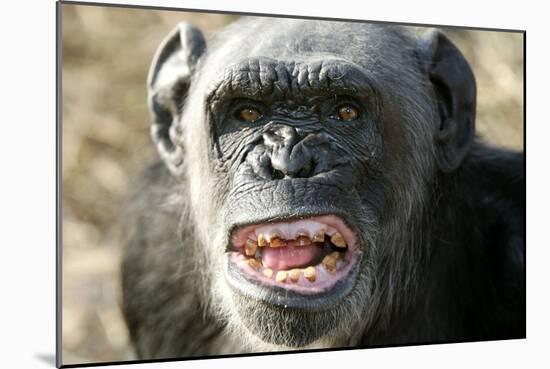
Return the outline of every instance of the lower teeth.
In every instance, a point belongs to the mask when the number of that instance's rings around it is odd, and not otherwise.
[[[305,279],[312,283],[316,281],[317,277],[317,273],[316,266],[309,266],[305,268],[296,268],[289,270],[281,270],[277,271],[270,268],[263,268],[261,264],[257,259],[250,258],[245,261],[247,265],[257,272],[261,272],[265,278],[272,279],[275,275],[275,280],[279,283],[291,282],[296,283],[300,280],[300,276],[303,275]],[[336,271],[336,263],[342,257],[336,252],[325,256],[321,264],[329,273],[334,274]]]
[[[282,283],[285,281],[286,281],[287,276],[287,272],[285,271],[278,271],[276,275],[276,281]]]
[[[314,267],[310,266],[304,270],[304,277],[310,281],[310,282],[314,282],[316,279],[316,271]]]
[[[338,252],[334,252],[324,257],[322,263],[326,270],[330,272],[331,273],[335,273],[336,271],[336,264],[340,256]]]
[[[265,277],[270,278],[273,276],[273,270],[268,268],[266,269],[264,269],[263,272],[262,272]]]
[[[261,263],[258,260],[254,259],[249,259],[246,261],[248,265],[257,271],[259,271],[261,267]]]
[[[289,276],[291,280],[291,281],[296,282],[298,281],[301,273],[302,272],[298,269],[293,269],[289,272]]]

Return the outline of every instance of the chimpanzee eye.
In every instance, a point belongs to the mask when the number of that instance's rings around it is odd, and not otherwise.
[[[237,118],[240,120],[250,123],[256,122],[258,120],[262,117],[262,114],[257,110],[251,107],[247,107],[240,109],[237,113]]]
[[[356,108],[350,105],[342,105],[337,108],[337,119],[339,120],[348,121],[352,121],[358,118],[359,112]]]

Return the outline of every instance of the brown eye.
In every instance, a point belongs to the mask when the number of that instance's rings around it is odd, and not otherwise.
[[[345,105],[338,108],[338,119],[345,121],[350,121],[354,120],[358,117],[358,113],[359,114],[357,109],[349,105]]]
[[[261,118],[261,113],[257,110],[249,107],[241,109],[238,113],[238,118],[242,120],[247,122],[252,123],[256,121]]]

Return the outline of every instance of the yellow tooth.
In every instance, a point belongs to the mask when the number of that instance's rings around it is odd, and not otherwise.
[[[336,263],[337,259],[331,254],[324,257],[324,258],[322,261],[322,263],[326,270],[330,272],[330,273],[334,273],[336,270]]]
[[[289,276],[292,282],[298,282],[300,275],[301,272],[300,269],[293,269],[289,271]]]
[[[311,241],[307,235],[299,235],[296,239],[296,243],[294,243],[298,246],[306,246],[311,244]]]
[[[267,242],[264,235],[263,234],[259,234],[258,237],[257,245],[260,247],[263,247],[267,245]]]
[[[257,247],[258,246],[257,242],[249,239],[246,243],[245,246],[245,254],[248,256],[252,256],[256,253]]]
[[[249,266],[258,271],[260,269],[261,265],[261,264],[258,260],[254,259],[248,259],[246,262]]]
[[[337,232],[332,235],[331,240],[332,244],[333,244],[337,247],[342,248],[346,248],[347,246],[347,245],[344,239],[340,233],[338,232]]]
[[[341,254],[339,252],[335,251],[331,253],[330,256],[336,260],[336,261],[340,259],[341,259]]]
[[[269,268],[265,268],[267,269],[264,269],[262,273],[265,277],[270,278],[273,276],[273,270]]]
[[[304,277],[310,281],[310,282],[314,282],[316,279],[316,271],[314,267],[312,266],[308,266],[304,271]]]
[[[269,235],[268,241],[270,241],[275,238],[281,238],[282,236],[280,232],[276,230],[272,231]]]
[[[286,241],[278,237],[274,237],[276,238],[272,238],[270,242],[270,247],[275,248],[283,247],[287,245]]]
[[[287,276],[287,272],[285,271],[278,271],[276,275],[276,281],[282,283],[286,281]]]
[[[320,242],[324,242],[324,239],[325,235],[324,230],[320,230],[317,234],[315,234],[312,240],[312,242],[318,243]]]

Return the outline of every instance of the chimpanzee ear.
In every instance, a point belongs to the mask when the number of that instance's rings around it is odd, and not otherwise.
[[[438,31],[432,30],[427,32],[419,38],[417,46],[418,55],[433,87],[437,100],[440,118],[438,129],[435,136],[437,149],[437,160],[439,168],[444,172],[451,172],[458,167],[467,154],[473,141],[475,132],[476,88],[475,78],[469,65],[461,53],[447,37]]]
[[[148,93],[149,107],[152,118],[151,134],[161,157],[169,168],[175,174],[180,174],[183,161],[183,154],[181,145],[175,144],[181,134],[181,128],[177,123],[180,118],[184,100],[187,95],[192,75],[199,59],[206,49],[205,39],[201,31],[187,23],[183,22],[178,25],[163,41],[156,52],[148,76]]]

